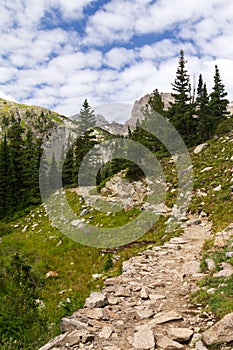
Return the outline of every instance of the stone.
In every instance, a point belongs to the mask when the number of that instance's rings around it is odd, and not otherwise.
[[[203,340],[206,345],[216,344],[229,343],[233,341],[233,312],[228,314],[222,319],[216,323],[211,327],[207,330],[203,332]]]
[[[182,350],[186,348],[181,344],[177,342],[172,340],[169,338],[165,336],[161,336],[163,337],[158,338],[157,343],[157,347],[161,348],[165,350]]]
[[[105,294],[101,292],[92,292],[90,295],[90,297],[86,299],[85,303],[85,307],[90,308],[99,308],[104,307],[108,305],[108,300]]]
[[[94,308],[90,309],[86,309],[85,312],[86,317],[87,317],[91,319],[96,319],[98,320],[106,318],[106,316],[103,309],[101,308]]]
[[[194,151],[193,152],[194,154],[198,154],[209,145],[206,143],[202,143],[204,144],[201,144],[195,147]]]
[[[196,342],[195,347],[196,350],[208,350],[204,345],[202,341],[200,340]]]
[[[209,259],[209,258],[205,260],[206,263],[209,271],[211,271],[215,269],[215,261],[214,263],[213,259]]]
[[[191,225],[199,225],[203,222],[199,219],[193,221],[192,220]]]
[[[82,217],[90,213],[90,210],[86,209],[83,209],[81,213],[80,212],[80,217]]]
[[[215,191],[220,191],[222,189],[221,184],[217,186],[212,190]]]
[[[231,277],[229,276],[233,275],[233,267],[230,263],[226,263],[224,261],[221,265],[223,269],[213,274],[213,277]]]
[[[185,275],[193,275],[201,272],[200,265],[201,264],[197,261],[189,261],[185,263],[184,264],[182,268],[182,274]]]
[[[55,338],[50,341],[45,345],[38,350],[49,350],[53,348],[53,347],[57,345],[65,339],[66,335],[67,334],[62,334],[55,337]]]
[[[232,251],[230,252],[226,252],[225,255],[226,258],[232,258],[233,256],[233,252]]]
[[[65,332],[73,331],[75,329],[86,329],[88,325],[89,324],[80,321],[76,319],[71,317],[71,318],[66,317],[62,319],[60,328],[61,328],[62,331]]]
[[[147,307],[148,308],[145,308],[141,310],[136,310],[136,312],[138,316],[141,320],[145,319],[149,319],[150,318],[154,315],[154,311],[151,309]]]
[[[153,349],[154,350],[155,348],[155,338],[152,330],[150,329],[145,325],[146,326],[141,326],[138,331],[134,333],[134,335],[133,344],[134,348],[139,349],[149,350]]]
[[[108,326],[104,326],[100,333],[99,332],[99,337],[102,338],[107,339],[105,340],[109,339],[113,332],[113,331],[112,327]]]
[[[55,271],[50,271],[48,272],[47,272],[45,277],[48,278],[54,277],[58,277],[59,276],[57,272]]]
[[[140,295],[141,299],[145,300],[149,298],[149,292],[147,287],[143,286],[141,290],[141,291]]]
[[[206,167],[201,170],[200,173],[202,173],[213,169],[213,167],[209,166],[211,167]]]
[[[130,297],[131,295],[131,293],[125,288],[120,286],[120,288],[119,286],[115,292],[115,297]]]
[[[169,329],[169,335],[170,335],[172,339],[178,342],[188,342],[193,334],[193,330],[191,330],[187,328],[176,328],[172,327],[174,328]]]
[[[153,320],[150,322],[156,324],[161,324],[166,323],[172,321],[178,320],[182,320],[184,318],[176,312],[175,311],[172,311],[168,312],[162,312],[154,316]]]

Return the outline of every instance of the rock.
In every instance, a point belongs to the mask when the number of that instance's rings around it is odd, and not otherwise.
[[[106,319],[107,315],[103,308],[93,308],[89,309],[86,309],[85,312],[85,316],[91,319],[98,319],[96,320]]]
[[[92,292],[90,295],[90,297],[86,299],[85,303],[85,307],[90,308],[101,308],[106,306],[107,304],[108,306],[108,300],[105,294],[101,292]]]
[[[45,277],[48,278],[53,277],[57,277],[60,275],[55,271],[51,271],[47,272]]]
[[[172,321],[184,319],[178,313],[174,311],[169,311],[171,312],[165,312],[167,313],[162,312],[156,315],[155,316],[151,322],[155,324],[161,324],[166,323]]]
[[[81,213],[80,212],[80,217],[82,217],[90,213],[90,210],[86,209],[83,209]]]
[[[222,189],[221,184],[219,185],[212,190],[214,191],[220,191]]]
[[[231,277],[229,276],[233,275],[233,266],[229,263],[227,263],[223,262],[222,264],[221,262],[221,266],[224,268],[218,272],[215,273],[214,272],[213,277]]]
[[[50,341],[45,345],[38,350],[49,350],[53,348],[54,346],[58,344],[65,339],[66,335],[67,334],[62,334],[55,337],[55,338]]]
[[[68,332],[79,329],[86,329],[88,326],[88,324],[80,321],[74,318],[70,317],[71,318],[66,317],[64,318],[63,318],[61,322],[61,326],[60,327],[63,332]]]
[[[130,297],[131,295],[131,293],[125,288],[120,286],[120,288],[119,286],[115,292],[115,297]]]
[[[199,225],[203,222],[199,219],[193,221],[192,220],[191,225]]]
[[[136,312],[138,316],[141,320],[150,318],[154,315],[154,311],[151,309],[147,307],[148,308],[144,308],[140,310],[136,310]]]
[[[169,337],[170,335],[172,339],[178,342],[188,342],[193,334],[193,330],[191,330],[187,328],[176,328],[172,327],[174,328],[169,329]]]
[[[213,167],[209,166],[211,167],[206,167],[199,172],[202,173],[213,169]]]
[[[99,334],[99,337],[102,338],[107,339],[105,340],[109,339],[113,332],[113,331],[112,327],[108,326],[107,326],[103,327],[103,328]]]
[[[204,144],[201,144],[195,147],[194,151],[192,152],[195,154],[199,154],[202,150],[208,146],[208,144],[206,143],[202,143]]]
[[[185,275],[192,275],[197,274],[201,272],[200,267],[200,263],[197,261],[189,261],[185,263],[184,264],[182,268],[182,274]]]
[[[211,271],[215,269],[215,261],[214,263],[213,259],[206,259],[205,261],[207,265],[209,271]]]
[[[233,252],[226,252],[225,255],[226,258],[232,258],[233,256]]]
[[[220,247],[224,247],[225,246],[227,241],[233,236],[233,224],[230,224],[230,225],[223,230],[223,231],[216,233],[214,244],[214,246]]]
[[[149,294],[148,287],[147,289],[144,285],[141,290],[141,291],[140,295],[141,299],[145,300],[149,298]]]
[[[204,345],[202,341],[200,340],[196,342],[195,347],[196,350],[208,350]]]
[[[136,349],[149,349],[147,350],[155,349],[155,338],[152,330],[150,328],[149,330],[147,326],[141,326],[135,334],[134,332],[134,336],[133,345]]]
[[[181,350],[186,348],[181,344],[177,342],[172,340],[169,338],[165,336],[161,336],[163,337],[158,338],[157,343],[157,347],[161,348],[165,350]]]
[[[217,288],[211,288],[207,290],[207,293],[213,295],[215,293],[216,289]]]
[[[223,318],[223,319],[216,323],[211,327],[203,333],[203,340],[206,345],[216,344],[229,343],[233,341],[233,312],[228,314]]]

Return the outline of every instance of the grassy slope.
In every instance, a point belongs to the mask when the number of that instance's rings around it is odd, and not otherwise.
[[[102,273],[106,276],[120,273],[122,260],[126,259],[143,249],[147,248],[148,244],[124,248],[116,252],[120,259],[111,271],[103,271],[107,260],[107,254],[103,255],[100,249],[86,247],[72,241],[67,238],[55,228],[51,226],[42,206],[30,211],[27,216],[12,221],[9,225],[13,230],[11,234],[3,236],[0,246],[0,256],[7,261],[14,252],[18,252],[27,257],[34,270],[39,274],[44,281],[44,286],[41,291],[41,298],[46,304],[44,311],[49,317],[49,323],[55,323],[54,327],[44,340],[42,344],[58,332],[60,319],[66,314],[70,314],[82,306],[86,296],[93,290],[101,288],[102,279],[94,281],[91,274]],[[194,196],[190,208],[193,213],[203,210],[209,214],[209,219],[213,221],[213,230],[216,232],[224,228],[232,221],[233,214],[231,189],[233,174],[232,146],[233,136],[229,136],[210,141],[207,148],[197,155],[192,155],[193,159],[195,179],[194,184],[195,193],[199,188],[208,195],[204,197]],[[233,308],[232,301],[229,301],[232,288],[232,279],[224,279],[225,287],[224,291],[220,289],[214,297],[207,296],[203,290],[192,299],[200,301],[219,316],[223,315]],[[161,218],[157,223],[155,228],[139,240],[152,240],[156,244],[160,244],[169,237],[164,235],[165,219]],[[162,161],[167,181],[172,184],[170,190],[175,187],[174,165],[169,164],[168,160]],[[212,242],[207,242],[204,257],[218,255],[218,261],[225,260],[224,252],[215,252],[212,247]],[[78,213],[80,209],[74,194],[69,193],[68,197],[73,207]],[[58,278],[45,278],[45,274],[50,270],[58,272]],[[168,192],[168,203],[172,204],[175,199],[175,193]],[[201,283],[209,285],[215,284],[211,276],[208,280]],[[208,166],[213,166],[211,170],[201,173],[201,170]],[[213,191],[220,183],[222,187],[222,191]],[[171,234],[176,235],[178,231]]]

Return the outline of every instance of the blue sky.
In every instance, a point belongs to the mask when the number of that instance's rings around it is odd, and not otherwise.
[[[228,98],[233,101],[233,2],[229,0],[157,0],[153,1],[143,0],[39,0],[2,0],[0,6],[0,30],[1,34],[0,53],[1,60],[0,69],[0,97],[23,103],[40,105],[54,110],[65,115],[72,115],[78,112],[85,98],[94,106],[119,103],[132,104],[137,99],[157,88],[162,92],[170,92],[175,76],[180,48],[184,49],[191,81],[196,81],[201,72],[210,92],[213,85],[214,65],[219,65],[221,77],[228,93]]]

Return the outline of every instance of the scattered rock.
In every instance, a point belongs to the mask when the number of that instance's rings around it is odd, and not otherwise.
[[[161,336],[163,337],[158,338],[157,342],[157,346],[165,350],[182,350],[186,348],[181,344],[177,342],[172,340],[169,338],[165,336]]]
[[[151,309],[147,307],[148,308],[144,308],[140,310],[136,310],[137,316],[138,314],[139,319],[144,320],[142,319],[147,319],[151,318],[154,314],[154,311]]]
[[[202,173],[213,169],[213,167],[209,166],[211,167],[206,167],[199,172]]]
[[[209,145],[206,143],[202,143],[204,144],[201,144],[195,147],[194,151],[193,152],[194,154],[198,154]]]
[[[90,297],[86,299],[85,306],[85,307],[90,308],[100,308],[104,307],[108,304],[108,300],[105,294],[101,292],[92,292],[90,295]]]
[[[229,343],[233,341],[233,312],[228,314],[223,318],[223,319],[216,323],[211,327],[203,333],[203,340],[206,345],[216,344]]]
[[[225,262],[221,263],[221,265],[223,269],[218,272],[214,273],[213,276],[214,277],[231,277],[229,276],[233,275],[233,267],[230,263],[226,263]]]
[[[193,334],[193,330],[192,330],[185,328],[174,328],[174,327],[169,330],[169,337],[170,335],[172,339],[178,342],[188,342]]]
[[[156,315],[155,316],[152,321],[155,324],[161,324],[166,323],[171,321],[180,320],[184,318],[176,312],[175,311],[171,311],[169,312],[162,312]]]
[[[107,339],[105,340],[109,339],[113,332],[113,331],[112,327],[108,326],[107,326],[103,327],[103,328],[99,334],[99,337],[102,338]]]
[[[206,259],[205,261],[207,265],[209,271],[210,271],[214,270],[216,266],[215,265],[215,261],[214,263],[213,259]]]
[[[147,328],[147,326],[141,326],[138,331],[135,333],[134,334],[133,346],[137,349],[149,349],[147,350],[155,349],[155,338],[152,330]]]
[[[196,342],[195,347],[196,350],[208,350],[204,345],[202,341],[200,340]]]
[[[46,278],[57,277],[59,276],[58,272],[54,271],[51,271],[47,272],[45,276]]]

